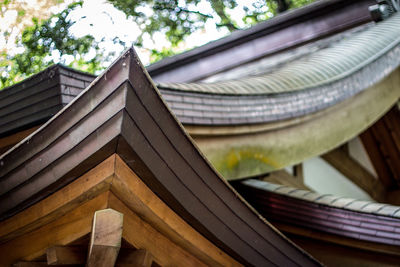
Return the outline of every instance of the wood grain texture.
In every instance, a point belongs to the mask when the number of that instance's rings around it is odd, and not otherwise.
[[[116,156],[116,179],[114,179],[111,190],[120,199],[136,213],[155,228],[176,243],[190,252],[209,265],[216,266],[240,266],[240,264],[196,231],[181,218],[153,193],[127,165],[117,154]]]
[[[152,254],[148,251],[144,249],[139,249],[135,251],[130,253],[127,255],[125,255],[123,263],[126,264],[128,264],[132,266],[143,267],[151,267],[151,266],[153,262],[153,258]]]
[[[85,249],[80,246],[52,246],[46,250],[47,262],[48,265],[68,265],[81,264],[85,264],[86,261],[87,249]]]
[[[52,224],[63,218],[69,217],[74,210],[81,210],[84,205],[95,205],[94,199],[103,202],[103,208],[111,207],[117,210],[120,206],[109,203],[108,194],[110,190],[126,203],[133,214],[140,217],[139,225],[148,224],[150,228],[157,232],[166,243],[165,247],[177,248],[185,257],[192,255],[196,262],[204,262],[208,265],[217,266],[241,266],[241,265],[197,232],[175,213],[153,193],[117,155],[113,155],[66,187],[24,211],[0,224],[0,232],[4,234],[2,241],[5,249],[33,235],[38,231],[42,233],[40,229],[52,229]],[[46,253],[50,264],[78,264],[76,260],[80,257],[74,249],[57,246],[70,244],[64,242],[60,244],[51,234],[47,238],[49,247]],[[24,248],[18,251],[13,259],[33,259],[33,255],[41,255],[48,247],[44,247],[34,254],[32,250],[37,250],[37,246],[25,244]],[[122,250],[118,258],[118,264],[126,264],[130,256],[129,251]],[[59,232],[74,231],[73,227],[66,225],[66,230]],[[152,254],[158,247],[153,245],[152,250],[146,250]],[[146,239],[148,235],[134,238]],[[98,198],[105,193],[105,197]],[[76,234],[69,232],[73,237]],[[180,262],[176,259],[175,263]]]
[[[136,248],[145,249],[151,252],[156,262],[162,266],[207,266],[207,265],[170,240],[159,232],[149,224],[141,219],[138,215],[133,212],[117,198],[114,194],[110,194],[109,204],[111,208],[119,211],[124,214],[123,238]]]
[[[56,245],[66,245],[90,233],[94,212],[98,210],[107,208],[108,192],[106,192],[88,201],[71,211],[66,213],[61,217],[28,233],[25,234],[0,245],[0,255],[1,263],[5,265],[9,265],[19,260],[31,261],[37,257],[45,254],[48,247]]]
[[[69,211],[77,207],[87,201],[95,197],[99,194],[108,190],[114,174],[114,168],[115,156],[111,156],[100,164],[69,185],[33,206],[14,216],[7,220],[3,221],[0,225],[0,244],[10,239],[17,237],[56,219],[62,216]]]
[[[87,262],[87,267],[114,267],[121,245],[123,218],[123,214],[112,209],[103,209],[95,212],[94,216],[88,253]]]

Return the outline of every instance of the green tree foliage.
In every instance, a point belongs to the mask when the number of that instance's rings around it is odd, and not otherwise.
[[[56,63],[64,63],[65,58],[69,58],[69,66],[92,73],[101,68],[101,62],[106,59],[99,47],[92,36],[88,35],[79,38],[72,36],[69,30],[75,23],[68,18],[69,13],[78,6],[82,5],[82,2],[77,2],[70,5],[60,13],[53,15],[49,18],[40,22],[37,18],[33,18],[33,25],[25,28],[19,40],[17,40],[17,44],[23,51],[13,56],[8,55],[4,50],[0,56],[4,59],[0,62],[0,88],[7,86],[40,71],[49,66]],[[89,58],[87,58],[90,51],[93,55]]]
[[[176,53],[178,45],[189,35],[196,31],[203,29],[207,23],[214,23],[217,28],[224,29],[231,31],[258,23],[286,10],[299,7],[315,0],[256,0],[248,1],[249,5],[243,6],[243,0],[240,4],[238,0],[107,0],[139,25],[142,31],[136,44],[143,47],[143,36],[147,34],[150,38],[156,33],[162,33],[170,43],[170,48],[150,49],[152,62]],[[25,27],[16,42],[21,52],[14,55],[10,54],[6,49],[0,49],[0,89],[23,79],[55,63],[65,63],[74,68],[94,73],[96,71],[102,69],[102,63],[109,61],[113,54],[107,54],[101,49],[93,36],[89,35],[77,38],[71,34],[70,29],[75,23],[69,19],[70,12],[76,8],[82,6],[82,2],[75,2],[59,13],[49,17],[46,12],[38,12],[39,16],[45,16],[41,20],[34,17],[31,23],[22,23]],[[22,22],[26,15],[21,1],[12,0],[0,1],[0,16],[10,7],[14,7],[18,12],[18,23]],[[243,8],[243,17],[234,17],[231,11],[236,8]],[[62,3],[64,0],[43,0],[46,7],[53,3]],[[113,42],[123,43],[116,37]],[[3,35],[11,35],[7,30]]]

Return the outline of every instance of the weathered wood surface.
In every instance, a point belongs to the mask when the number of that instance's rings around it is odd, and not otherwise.
[[[87,235],[91,232],[91,226],[93,218],[93,215],[95,211],[107,208],[108,196],[108,192],[105,192],[84,203],[80,206],[64,214],[60,217],[38,228],[35,228],[29,232],[12,239],[4,243],[0,244],[0,257],[2,264],[9,265],[21,260],[31,261],[42,255],[46,254],[46,251],[48,247],[56,245],[66,245]]]
[[[64,99],[77,96],[94,79],[93,75],[70,69],[61,65],[54,65],[22,82],[8,88],[3,89],[0,93],[0,137],[35,125],[39,125],[43,123],[60,110],[66,103]]]
[[[86,263],[87,253],[87,248],[83,248],[80,246],[55,246],[51,247],[46,250],[47,262],[48,265],[73,265],[84,264]]]
[[[109,190],[111,181],[113,177],[114,173],[115,156],[110,156],[109,158],[72,183],[42,201],[5,221],[1,222],[0,227],[0,243],[3,243],[9,240],[27,233],[48,223],[62,216],[66,213],[81,205],[88,200],[94,198],[99,194],[108,190]]]
[[[87,261],[87,251],[88,247],[80,245],[81,246],[57,246],[51,247],[47,250],[46,254],[47,258],[47,263],[42,263],[53,266],[57,265],[85,265]],[[139,249],[123,248],[121,247],[118,254],[117,260],[115,266],[131,266],[146,267],[150,267],[153,262],[154,258],[149,251],[143,249]]]
[[[96,211],[94,215],[89,247],[86,267],[112,267],[115,265],[121,245],[123,222],[123,214],[111,209],[106,209],[104,210]]]
[[[144,248],[150,253],[154,253],[162,263],[167,263],[172,266],[180,263],[182,257],[191,264],[204,264],[214,266],[240,266],[240,264],[210,242],[190,226],[155,195],[118,156],[113,155],[71,184],[0,225],[0,232],[4,238],[1,242],[0,249],[5,252],[32,235],[40,237],[35,244],[29,243],[25,244],[23,248],[12,253],[0,254],[5,262],[11,262],[15,259],[23,258],[31,260],[40,255],[50,246],[47,252],[49,263],[56,264],[66,263],[79,264],[73,260],[82,257],[82,253],[77,253],[75,248],[64,247],[74,241],[69,239],[68,230],[72,237],[77,237],[73,227],[65,226],[65,231],[60,231],[59,239],[54,239],[54,235],[46,235],[40,229],[52,229],[51,223],[66,218],[75,218],[71,213],[75,210],[80,210],[91,203],[95,204],[94,200],[100,204],[104,201],[103,208],[112,208],[116,210],[129,210],[139,228],[146,224],[149,232],[144,232],[133,228],[129,231],[130,235],[124,238],[128,239],[140,248]],[[129,263],[131,257],[130,250],[122,249],[117,259],[117,265]],[[86,219],[85,229],[90,232],[90,220]],[[162,243],[166,250],[159,250],[157,246],[158,242]],[[40,238],[46,238],[46,243],[41,243]],[[75,252],[70,258],[65,258]],[[172,259],[171,254],[176,254]],[[117,199],[122,199],[124,203]],[[92,214],[96,211],[92,209]]]
[[[39,128],[39,126],[37,126],[29,129],[18,132],[12,135],[6,137],[0,138],[0,155],[5,152],[10,148],[22,140],[33,132]]]

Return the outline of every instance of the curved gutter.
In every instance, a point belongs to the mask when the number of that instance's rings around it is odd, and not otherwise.
[[[275,222],[288,223],[292,225],[301,227],[304,229],[351,238],[364,241],[393,246],[388,252],[400,255],[400,251],[398,248],[400,245],[400,207],[396,206],[368,201],[364,201],[336,196],[327,194],[323,195],[313,192],[270,183],[263,181],[249,179],[235,184],[235,188],[262,214],[267,218]]]

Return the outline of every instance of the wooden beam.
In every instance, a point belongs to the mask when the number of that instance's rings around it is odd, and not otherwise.
[[[104,192],[98,196],[84,203],[80,206],[43,226],[35,229],[34,230],[4,243],[0,244],[0,258],[3,266],[8,266],[15,262],[23,260],[27,261],[31,261],[45,254],[48,247],[55,245],[66,245],[90,234],[93,215],[95,211],[107,208],[108,192]]]
[[[382,183],[370,173],[356,161],[347,154],[341,149],[336,149],[323,155],[322,154],[322,158],[351,181],[362,189],[374,199],[378,201],[383,201],[385,194],[385,189]]]
[[[377,173],[379,178],[385,186],[386,190],[394,186],[394,181],[392,177],[391,173],[382,153],[379,148],[377,141],[373,135],[371,128],[360,134],[361,140],[366,151],[370,159],[373,166]]]
[[[103,209],[105,210],[96,211],[93,219],[93,223],[90,242],[87,261],[87,267],[114,267],[121,245],[123,218],[123,214],[111,209]]]
[[[170,256],[165,261],[156,262],[164,265],[174,265],[173,259],[178,258],[177,255],[181,248],[185,250],[210,266],[243,266],[195,230],[158,197],[127,165],[118,155],[116,155],[115,168],[115,178],[112,184],[111,191],[136,214],[160,233],[172,241],[173,247],[167,244],[165,251],[159,249],[154,253],[150,248],[155,245],[151,242],[147,243],[138,243],[136,247],[140,248],[144,248],[151,252],[156,259]],[[163,252],[168,251],[175,247],[175,244],[179,246],[179,249],[175,249],[175,252],[170,252],[176,255],[171,256]],[[128,233],[131,232],[135,233],[135,231],[128,231],[126,226],[124,232]],[[141,227],[141,231],[145,231],[145,227]],[[179,265],[186,265],[181,261]],[[145,232],[143,234],[151,235]],[[132,241],[132,245],[136,244]],[[149,247],[145,247],[148,243]],[[190,263],[189,261],[186,266]]]
[[[129,251],[121,251],[121,252],[118,258],[118,262],[117,265],[120,264],[124,264],[133,266],[138,267],[150,267],[152,264],[154,259],[151,253],[147,250],[143,249],[140,249],[135,251],[127,253],[125,253]]]
[[[79,246],[53,246],[47,250],[47,264],[52,266],[57,265],[82,265],[86,263],[87,247]],[[152,255],[149,251],[142,249],[121,248],[117,257],[116,266],[122,266],[131,265],[140,267],[144,267],[151,266],[154,259]]]
[[[14,267],[44,267],[49,265],[45,262],[30,262],[20,261],[22,262],[18,262],[12,265]]]
[[[112,193],[106,190],[112,190],[129,208],[141,221],[134,222],[143,229],[143,224],[149,225],[153,228],[150,232],[133,230],[128,232],[139,239],[138,235],[143,233],[143,240],[146,236],[151,241],[140,243],[134,247],[146,249],[155,257],[162,255],[174,260],[168,261],[163,259],[160,263],[168,262],[176,264],[188,262],[184,258],[195,257],[207,265],[214,266],[240,266],[240,264],[196,231],[155,195],[118,156],[114,155],[59,191],[0,224],[0,256],[1,262],[9,265],[22,260],[29,261],[46,254],[46,249],[52,246],[79,246],[83,244],[70,244],[78,239],[90,234],[94,211],[109,208],[119,210],[119,204],[115,205],[115,200],[109,205],[109,197]],[[156,233],[164,247],[164,240],[170,240],[165,245],[167,253],[162,252],[152,252],[159,248],[153,244]],[[124,260],[125,250],[121,249],[116,264],[123,264]],[[203,264],[196,261],[197,266]],[[82,264],[86,262],[86,255]],[[132,245],[136,244],[128,241]],[[143,245],[148,243],[148,247]]]
[[[175,243],[166,236],[161,233],[158,229],[146,222],[134,212],[129,209],[126,205],[113,194],[109,194],[109,203],[110,207],[123,213],[124,215],[124,220],[123,237],[128,243],[137,248],[142,248],[151,252],[156,262],[162,266],[210,266],[201,261],[194,255],[190,253],[182,247]],[[213,266],[223,266],[218,264]]]
[[[67,186],[54,193],[47,198],[6,220],[1,222],[0,227],[0,244],[27,233],[57,219],[82,204],[108,190],[112,181],[114,172],[115,156],[113,155],[104,161]]]
[[[295,178],[300,181],[304,184],[304,177],[303,164],[301,163],[298,164],[293,166],[293,174],[294,178]]]
[[[393,140],[392,136],[389,131],[384,122],[383,118],[379,120],[370,128],[376,140],[378,140],[380,150],[384,156],[384,158],[391,171],[392,177],[396,181],[400,176],[400,153],[396,146],[395,142]]]
[[[46,252],[47,260],[47,264],[50,265],[63,265],[84,264],[86,263],[87,247],[86,249],[80,246],[68,246],[70,247],[62,246],[54,246],[49,248],[48,248]]]
[[[293,171],[298,172],[298,176],[292,175],[284,169],[272,172],[267,176],[261,179],[267,182],[293,187],[295,188],[307,190],[312,190],[304,184],[304,179],[302,179],[302,171],[297,167],[295,167],[300,165],[297,165],[292,168],[297,168],[299,169]]]

